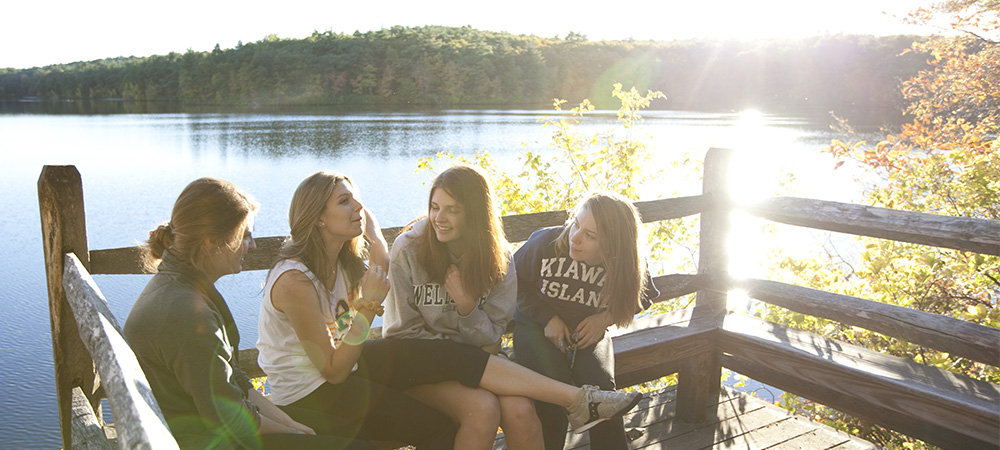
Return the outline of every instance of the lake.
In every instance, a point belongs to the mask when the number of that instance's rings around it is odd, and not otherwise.
[[[359,187],[363,201],[378,217],[383,226],[399,226],[426,212],[427,184],[434,174],[415,171],[418,159],[445,151],[470,156],[480,149],[491,153],[500,166],[514,173],[524,152],[552,154],[548,146],[552,130],[537,123],[552,110],[460,110],[389,112],[352,112],[315,110],[268,112],[131,112],[126,105],[110,104],[99,111],[10,104],[0,110],[0,148],[4,163],[0,170],[0,227],[2,231],[0,272],[4,273],[5,313],[0,316],[0,366],[5,368],[0,399],[0,448],[61,448],[53,383],[52,354],[36,187],[42,165],[76,165],[82,176],[90,249],[133,246],[147,238],[149,230],[168,219],[175,197],[190,180],[206,175],[229,180],[251,192],[263,206],[256,220],[255,236],[287,235],[287,210],[293,191],[302,179],[321,168],[348,173]],[[749,177],[741,180],[741,192],[771,192],[777,188],[782,171],[795,175],[791,185],[796,195],[835,200],[857,199],[861,189],[848,168],[833,171],[833,160],[821,151],[836,134],[828,129],[831,120],[755,112],[662,111],[646,111],[636,134],[648,136],[655,161],[664,163],[687,153],[700,160],[711,146],[733,147],[747,157],[738,165]],[[242,335],[242,347],[252,346],[256,339],[256,320],[264,271],[224,277],[217,285],[230,304]],[[120,323],[149,276],[104,275],[95,277]],[[668,176],[658,188],[645,190],[644,199],[700,194],[700,182]],[[586,135],[615,126],[615,111],[597,111],[579,127]],[[755,251],[767,251],[762,242],[755,242]]]

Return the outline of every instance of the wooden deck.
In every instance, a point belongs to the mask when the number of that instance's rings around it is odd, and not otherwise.
[[[880,449],[876,445],[826,426],[792,414],[781,408],[752,396],[724,387],[717,403],[709,407],[707,413],[708,420],[698,424],[689,424],[676,418],[676,386],[648,394],[636,408],[625,417],[626,428],[633,439],[630,449],[646,449],[695,450],[702,449],[757,450],[770,449],[779,450],[823,450],[828,449],[845,450]],[[591,450],[588,434],[568,433],[566,450]],[[506,449],[502,438],[495,443],[494,450]]]

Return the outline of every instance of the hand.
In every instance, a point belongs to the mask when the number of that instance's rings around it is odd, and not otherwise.
[[[498,354],[502,347],[501,345],[501,341],[498,342],[481,346],[482,349],[488,353],[493,354]]]
[[[447,271],[445,279],[445,288],[447,293],[455,302],[458,309],[458,313],[463,316],[470,314],[476,308],[476,297],[467,293],[462,282],[461,271],[456,265],[452,264]]]
[[[372,265],[364,275],[361,280],[361,295],[364,299],[380,303],[384,301],[389,289],[389,281],[385,269],[380,265]]]
[[[577,349],[583,349],[595,344],[602,339],[611,323],[610,315],[606,311],[586,317],[576,328],[577,338]]]
[[[287,434],[304,434],[315,435],[315,431],[309,427],[294,421],[295,420],[284,421],[280,421],[264,415],[262,415],[259,430],[260,434],[272,434],[276,433]]]
[[[289,427],[303,434],[311,435],[315,435],[316,433],[312,428],[298,422],[290,418],[290,422],[285,422]]]
[[[564,354],[566,353],[571,337],[571,332],[560,317],[557,315],[552,317],[544,329],[544,335],[549,340]]]

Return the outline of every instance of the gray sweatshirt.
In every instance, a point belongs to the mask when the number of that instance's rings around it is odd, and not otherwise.
[[[416,239],[428,224],[425,217],[413,225],[412,229],[402,234],[395,240],[390,253],[390,290],[386,299],[383,326],[383,337],[390,338],[449,339],[458,342],[478,346],[493,344],[499,341],[513,315],[516,301],[517,285],[514,262],[510,259],[505,278],[479,299],[477,307],[465,317],[458,314],[457,306],[441,284],[429,281],[426,271],[418,264]]]

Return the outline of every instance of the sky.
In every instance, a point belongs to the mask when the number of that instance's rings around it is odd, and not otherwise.
[[[341,33],[365,32],[399,25],[409,27],[429,25],[468,26],[482,30],[536,35],[544,37],[564,37],[570,32],[581,33],[591,40],[629,39],[670,41],[697,38],[731,38],[804,37],[828,34],[930,34],[933,30],[904,25],[899,17],[927,0],[668,0],[596,1],[513,0],[493,1],[443,0],[425,1],[403,0],[250,0],[241,2],[210,0],[177,0],[158,2],[127,0],[60,0],[37,2],[23,1],[8,2],[3,9],[6,16],[0,29],[0,67],[24,68],[121,56],[144,56],[211,50],[217,44],[224,49],[243,43],[256,42],[273,33],[280,38],[305,38],[315,31]]]

